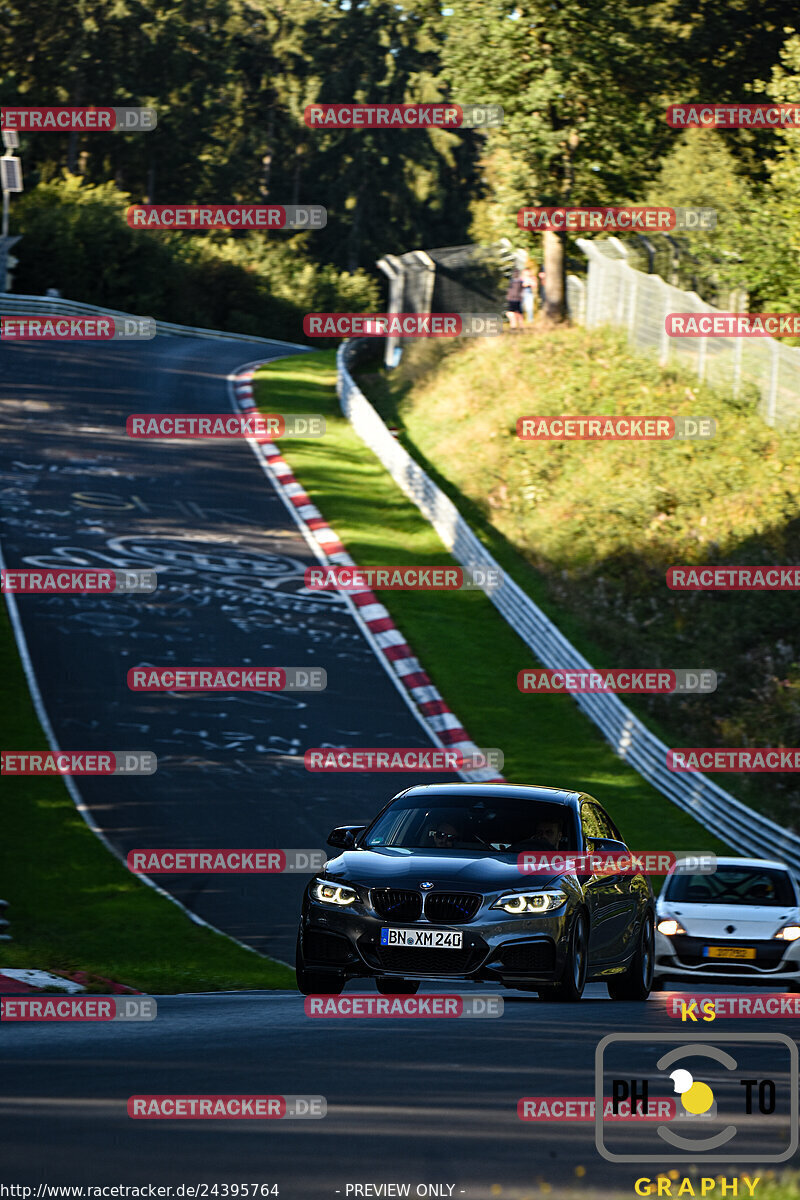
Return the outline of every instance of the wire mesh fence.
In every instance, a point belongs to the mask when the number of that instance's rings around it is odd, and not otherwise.
[[[662,365],[676,364],[693,370],[700,381],[727,391],[737,398],[751,396],[756,409],[768,424],[780,427],[800,420],[800,348],[786,346],[771,337],[671,337],[666,333],[665,318],[671,313],[715,313],[720,311],[695,294],[670,285],[658,275],[637,271],[627,262],[624,248],[612,238],[595,241],[578,238],[578,244],[588,259],[588,274],[585,286],[574,276],[571,288],[568,280],[568,307],[572,318],[589,328],[608,323],[627,329],[630,346],[657,354]]]

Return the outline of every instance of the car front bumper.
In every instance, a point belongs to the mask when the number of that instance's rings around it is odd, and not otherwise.
[[[800,982],[800,941],[786,943],[776,939],[750,941],[679,936],[672,937],[656,932],[654,974],[656,979],[701,980],[705,983],[720,982],[731,984],[765,983],[788,984]],[[756,959],[750,960],[709,959],[703,955],[703,949],[710,944],[745,947],[756,950]]]
[[[306,897],[300,931],[303,954],[307,965],[315,970],[331,970],[348,978],[390,976],[418,979],[443,978],[505,983],[509,986],[530,983],[549,983],[560,978],[566,958],[573,910],[568,903],[551,914],[517,918],[495,910],[488,919],[480,914],[475,920],[459,925],[445,925],[422,922],[388,922],[359,905],[359,910],[337,910]],[[388,927],[460,931],[464,937],[462,950],[380,946],[381,929]]]

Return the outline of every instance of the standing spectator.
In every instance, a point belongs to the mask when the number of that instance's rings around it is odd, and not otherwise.
[[[524,329],[524,325],[522,313],[522,299],[523,291],[522,272],[516,268],[512,275],[506,294],[506,301],[507,305],[506,314],[509,320],[512,331]]]
[[[522,306],[525,318],[529,324],[533,322],[535,303],[535,290],[537,287],[537,278],[535,266],[528,261],[523,269],[521,273],[522,285]]]
[[[538,272],[539,290],[540,307],[544,308],[546,303],[546,277],[544,267]]]

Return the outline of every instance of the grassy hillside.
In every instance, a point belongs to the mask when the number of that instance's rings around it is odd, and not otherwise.
[[[800,563],[800,431],[772,430],[755,415],[752,395],[738,400],[697,384],[692,375],[633,354],[617,331],[564,328],[447,346],[433,342],[409,347],[399,368],[386,375],[375,363],[360,372],[361,385],[388,422],[399,426],[402,441],[448,493],[507,568],[596,666],[711,667],[719,673],[719,691],[708,697],[629,699],[633,708],[674,745],[800,745],[800,626],[796,593],[679,593],[665,587],[666,568],[680,563]],[[614,412],[635,415],[711,415],[718,421],[717,437],[709,441],[530,443],[516,438],[516,419],[527,414],[597,414]],[[795,775],[719,775],[721,784],[792,827],[800,827],[800,792]]]

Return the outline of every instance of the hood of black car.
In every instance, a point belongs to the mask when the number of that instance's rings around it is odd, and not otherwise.
[[[433,883],[432,891],[448,888],[488,891],[522,887],[533,890],[551,885],[563,877],[557,874],[547,876],[527,874],[518,871],[516,854],[477,854],[473,856],[456,851],[419,851],[391,848],[346,851],[326,864],[325,875],[331,879],[374,887],[419,888],[423,882]]]

